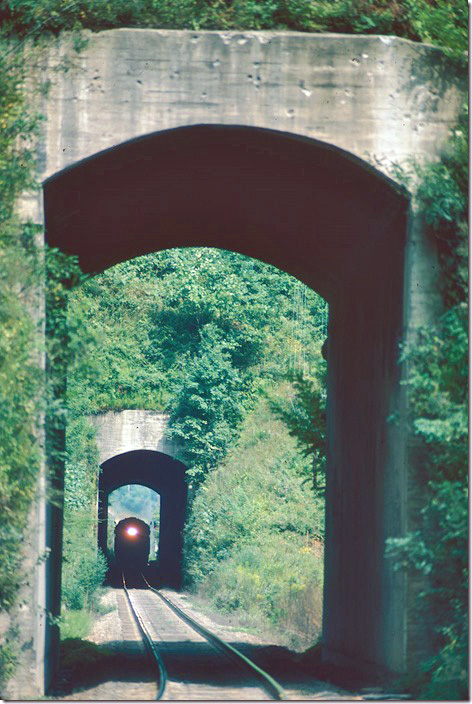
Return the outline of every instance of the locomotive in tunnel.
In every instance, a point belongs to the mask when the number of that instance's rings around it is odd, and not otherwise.
[[[105,461],[101,466],[99,477],[98,528],[98,546],[108,558],[108,569],[106,580],[108,584],[120,587],[123,568],[120,563],[123,556],[120,552],[122,543],[126,545],[124,549],[127,554],[132,549],[129,539],[119,540],[120,547],[113,556],[113,547],[118,531],[118,521],[127,517],[134,517],[136,524],[141,520],[146,522],[146,533],[149,537],[150,548],[148,554],[149,562],[145,570],[140,569],[153,586],[165,586],[180,590],[182,583],[182,539],[187,507],[187,485],[185,476],[186,468],[182,463],[161,452],[148,450],[135,450],[117,455]],[[151,511],[144,511],[140,502],[128,506],[121,501],[115,513],[112,494],[116,491],[131,484],[147,488],[159,495],[158,507],[154,506]],[[148,526],[157,513],[159,517],[154,528]],[[109,513],[112,520],[116,516],[116,530],[111,528],[112,524],[109,520]]]
[[[129,517],[118,522],[115,528],[114,550],[116,562],[121,570],[130,570],[139,571],[144,570],[147,566],[149,558],[150,546],[150,526],[140,519],[133,517]]]

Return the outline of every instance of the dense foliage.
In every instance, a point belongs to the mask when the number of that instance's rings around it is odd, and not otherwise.
[[[2,329],[0,345],[0,395],[7,400],[0,413],[0,553],[0,609],[11,609],[21,580],[21,546],[29,507],[34,495],[39,452],[36,440],[37,396],[42,380],[36,343],[37,324],[22,301],[37,282],[40,270],[36,257],[34,229],[19,221],[14,208],[18,195],[33,186],[34,163],[31,140],[37,121],[31,114],[23,86],[26,67],[24,55],[11,41],[18,37],[35,37],[67,29],[102,29],[127,26],[203,29],[284,29],[317,32],[389,33],[442,45],[451,56],[463,63],[467,46],[467,3],[463,0],[197,0],[110,0],[0,0],[0,318]],[[230,419],[242,419],[256,399],[261,369],[276,384],[278,369],[299,366],[304,326],[297,326],[286,305],[277,334],[269,326],[264,327],[262,356],[257,323],[237,335],[237,319],[226,316],[223,328],[214,309],[204,325],[198,314],[194,334],[185,338],[185,315],[173,317],[180,304],[163,296],[165,286],[172,288],[162,268],[154,278],[162,285],[155,296],[143,291],[140,280],[146,275],[131,268],[115,269],[108,280],[88,284],[69,321],[75,367],[70,376],[66,505],[75,517],[70,526],[80,526],[81,516],[89,511],[95,468],[93,433],[83,415],[105,408],[170,407],[176,435],[187,441],[200,437],[202,424],[212,427],[211,441],[192,457],[197,482],[220,461],[236,439],[217,397],[203,409],[200,396],[209,386],[204,341],[213,339],[220,372],[233,390]],[[435,329],[421,332],[415,347],[404,352],[414,371],[409,382],[415,397],[411,417],[424,455],[424,472],[430,479],[431,499],[423,511],[424,525],[419,533],[392,547],[405,560],[437,578],[433,593],[440,625],[438,655],[428,666],[433,687],[430,695],[463,694],[466,679],[464,514],[466,503],[464,463],[465,399],[462,392],[467,338],[464,287],[467,275],[463,262],[466,255],[464,189],[467,177],[465,132],[461,126],[454,137],[454,147],[445,160],[422,171],[419,195],[437,243],[447,282],[444,293],[447,312]],[[11,674],[14,634],[11,630],[1,647],[0,680]],[[166,357],[169,348],[163,336],[152,339],[151,330],[167,329],[170,338],[181,323],[182,349]],[[146,326],[136,326],[130,339],[120,333],[123,319],[146,321]],[[179,410],[190,406],[195,415],[195,426],[179,422]],[[117,304],[115,315],[101,309],[101,294]],[[302,425],[293,434],[308,448]],[[198,313],[205,313],[204,302],[190,298]],[[296,412],[303,415],[305,393],[300,387],[299,408]],[[189,369],[193,375],[190,395],[184,383]],[[251,360],[236,357],[247,345]],[[313,360],[308,360],[308,379],[314,376]],[[305,335],[317,337],[309,324]],[[99,563],[87,573],[98,575]],[[312,308],[306,315],[310,319],[317,313]],[[191,357],[181,352],[187,344]],[[293,299],[291,288],[286,302]]]
[[[209,249],[185,249],[157,253],[115,267],[81,286],[72,296],[69,309],[71,343],[76,361],[70,367],[68,389],[70,419],[102,410],[126,408],[156,408],[170,412],[171,435],[181,446],[181,458],[186,464],[195,487],[203,480],[208,471],[217,466],[236,437],[238,425],[264,383],[282,379],[288,369],[314,369],[321,360],[320,348],[326,322],[326,304],[312,291],[300,297],[300,283],[272,267],[234,253]]]
[[[145,403],[150,408],[170,411],[171,434],[181,448],[180,455],[187,465],[193,503],[188,538],[187,582],[209,593],[220,592],[218,607],[223,608],[223,596],[239,586],[230,604],[247,592],[242,573],[263,584],[252,614],[260,623],[290,630],[298,644],[318,636],[321,616],[323,502],[311,492],[312,458],[302,455],[284,427],[260,400],[265,391],[275,406],[307,409],[307,396],[299,393],[306,373],[315,378],[317,368],[323,366],[320,350],[326,331],[326,302],[293,278],[270,266],[231,252],[208,249],[162,251],[118,266],[83,284],[69,296],[69,328],[74,356],[68,374],[69,415],[66,484],[66,537],[75,529],[67,516],[86,501],[87,487],[95,486],[97,465],[91,445],[93,438],[86,414],[112,408],[128,408]],[[228,475],[225,501],[220,507],[211,488],[221,474]],[[324,389],[307,382],[312,402]],[[240,473],[252,463],[252,476],[247,482]],[[71,570],[67,563],[63,578],[69,583]],[[234,506],[235,520],[229,519],[228,505]],[[298,376],[295,383],[286,380],[287,373]],[[229,450],[233,459],[221,466]],[[221,551],[220,539],[232,548]],[[249,558],[253,564],[253,572],[247,570]],[[245,460],[238,456],[244,446]],[[318,438],[318,456],[323,452]],[[317,420],[324,426],[322,413]]]
[[[187,579],[218,608],[229,613],[234,613],[249,626],[272,630],[286,643],[300,647],[308,645],[318,638],[321,628],[322,584],[322,549],[324,534],[324,500],[315,496],[303,478],[311,469],[311,458],[304,458],[284,424],[270,412],[267,402],[262,399],[244,420],[238,441],[231,449],[226,459],[207,479],[197,494],[186,530],[185,550]]]
[[[85,510],[66,512],[66,528],[64,538],[62,575],[62,597],[64,606],[73,610],[79,610],[85,607],[92,607],[94,596],[98,587],[102,585],[107,569],[106,559],[101,552],[97,553],[94,516]]]
[[[44,33],[85,28],[95,31],[118,27],[142,27],[183,29],[290,30],[310,32],[325,32],[375,34],[389,34],[440,44],[455,56],[461,57],[467,47],[468,35],[468,6],[466,0],[154,0],[114,0],[110,2],[98,0],[1,0],[0,5],[0,21],[7,32],[21,35],[32,30],[39,25]]]
[[[404,352],[404,361],[407,365],[411,423],[416,439],[415,453],[424,482],[428,487],[418,529],[403,538],[390,541],[388,549],[399,565],[409,567],[425,576],[430,587],[421,594],[419,610],[432,610],[436,629],[435,655],[424,664],[422,675],[415,686],[415,693],[427,699],[467,699],[468,681],[468,341],[468,273],[467,269],[468,253],[468,156],[466,123],[464,119],[453,134],[448,151],[442,161],[417,170],[420,180],[417,197],[432,237],[436,243],[439,260],[442,266],[444,313],[433,325],[418,331],[417,337]]]
[[[10,61],[8,72],[0,71],[0,321],[2,328],[0,339],[0,396],[9,403],[2,403],[0,414],[0,507],[2,518],[0,529],[0,548],[3,559],[0,571],[0,608],[10,608],[21,579],[19,568],[21,557],[20,544],[30,501],[34,493],[34,479],[37,467],[38,455],[35,445],[35,413],[39,410],[35,400],[39,387],[39,348],[35,351],[37,327],[25,306],[26,296],[31,295],[39,279],[33,229],[20,223],[14,214],[15,200],[21,192],[32,187],[31,170],[32,156],[29,134],[37,122],[27,112],[22,87],[24,76],[20,66]],[[0,51],[6,47],[0,43]]]
[[[47,284],[46,289],[46,356],[47,372],[46,399],[47,403],[45,445],[48,470],[48,488],[49,500],[60,503],[64,500],[63,556],[62,575],[62,618],[70,610],[91,609],[97,589],[102,584],[106,571],[106,559],[97,549],[95,536],[97,475],[98,457],[93,427],[87,417],[80,414],[80,405],[83,400],[79,395],[74,404],[67,392],[67,378],[70,371],[80,367],[77,363],[79,334],[71,322],[68,313],[68,299],[70,287],[79,285],[83,277],[75,259],[51,249],[46,251]]]
[[[294,394],[287,397],[270,396],[270,407],[273,413],[285,423],[291,436],[295,437],[304,455],[311,459],[309,474],[307,478],[311,481],[315,492],[324,488],[324,484],[326,464],[326,366],[321,358],[313,376],[309,376],[300,372],[287,376],[292,379]]]
[[[62,578],[62,600],[64,609],[75,610],[89,609],[95,605],[95,596],[105,577],[107,565],[104,555],[96,548],[96,502],[98,457],[93,426],[86,417],[76,413],[72,410],[69,414],[66,437],[66,466],[64,488],[64,524]]]
[[[25,300],[34,300],[34,292],[39,280],[40,267],[37,258],[34,229],[20,222],[15,213],[15,203],[18,195],[33,186],[31,174],[33,161],[31,136],[37,123],[36,119],[30,114],[23,91],[24,68],[11,57],[5,57],[6,45],[0,40],[0,324],[0,396],[2,400],[0,411],[0,513],[2,518],[0,526],[0,610],[10,610],[16,600],[18,591],[24,580],[22,569],[22,543],[30,505],[34,497],[39,458],[37,443],[37,418],[40,408],[38,396],[41,389],[40,352],[38,333],[39,322],[32,319],[25,304]],[[0,656],[0,684],[12,671],[16,637],[13,629],[2,640]]]

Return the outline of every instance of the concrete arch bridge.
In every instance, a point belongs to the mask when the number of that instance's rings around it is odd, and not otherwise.
[[[384,556],[385,538],[401,535],[414,526],[421,489],[406,425],[407,402],[398,359],[399,345],[436,312],[439,271],[435,253],[411,207],[408,194],[387,175],[389,166],[413,158],[437,158],[457,117],[463,85],[439,49],[391,37],[298,34],[289,32],[200,32],[121,29],[90,35],[86,48],[76,55],[70,38],[60,37],[43,50],[39,73],[50,80],[50,91],[40,99],[45,119],[38,147],[38,175],[44,182],[44,201],[24,198],[23,212],[45,226],[47,243],[78,256],[83,271],[95,273],[126,259],[168,247],[211,246],[233,250],[266,261],[296,276],[326,298],[330,306],[328,368],[328,469],[323,654],[327,661],[370,671],[407,672],[428,648],[428,627],[415,619],[413,604],[418,585],[394,571]],[[49,677],[55,638],[42,615],[45,609],[57,614],[60,549],[43,502],[36,507],[37,543],[30,549],[39,556],[47,545],[53,550],[47,564],[37,566],[32,582],[32,605],[22,622],[22,637],[33,645],[25,650],[24,671],[34,675],[17,679],[23,695],[41,692]],[[65,74],[55,69],[66,56],[74,67]]]

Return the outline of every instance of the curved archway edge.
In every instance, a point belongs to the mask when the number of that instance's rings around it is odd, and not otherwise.
[[[260,259],[289,272],[322,294],[330,303],[328,370],[328,464],[323,641],[325,659],[361,668],[404,670],[407,658],[406,615],[406,587],[384,559],[385,537],[402,534],[405,524],[405,505],[397,500],[405,493],[404,430],[387,422],[388,417],[397,412],[402,402],[397,355],[403,328],[404,251],[408,219],[408,198],[390,181],[354,156],[315,140],[265,129],[236,126],[200,125],[155,133],[107,150],[70,167],[45,181],[44,188],[47,243],[77,257],[83,270],[92,273],[141,254],[171,247],[212,246],[236,251]]]
[[[140,484],[157,492],[160,496],[159,566],[160,584],[180,589],[182,581],[182,533],[185,521],[187,498],[187,486],[185,478],[185,465],[162,452],[147,450],[135,450],[115,456],[102,463],[99,476],[98,493],[98,545],[106,555],[107,550],[108,516],[108,501],[110,493],[119,487],[131,484]]]
[[[46,235],[47,243],[77,257],[84,272],[95,273],[119,262],[160,249],[193,246],[212,246],[235,251],[263,260],[297,277],[329,299],[352,279],[369,276],[373,250],[387,248],[392,222],[406,212],[407,198],[393,182],[356,157],[340,149],[313,139],[273,130],[243,126],[197,125],[158,132],[134,139],[86,159],[47,179],[44,185]]]

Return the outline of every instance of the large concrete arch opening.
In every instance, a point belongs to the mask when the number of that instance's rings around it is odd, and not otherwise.
[[[328,448],[323,646],[325,659],[356,666],[404,670],[408,658],[407,595],[405,580],[394,574],[384,556],[385,538],[403,533],[405,521],[406,466],[404,460],[405,440],[401,424],[388,424],[388,418],[402,412],[397,348],[403,332],[404,250],[408,221],[408,199],[391,181],[351,154],[315,140],[270,130],[238,126],[200,125],[159,132],[122,144],[69,167],[47,180],[44,186],[47,242],[77,257],[84,272],[96,273],[121,261],[160,249],[188,246],[212,246],[232,250],[268,262],[292,274],[324,296],[330,304],[328,359]]]
[[[182,533],[185,521],[187,498],[187,486],[185,478],[186,467],[180,462],[161,452],[148,450],[136,450],[117,455],[103,462],[100,468],[98,491],[99,495],[98,508],[98,547],[107,555],[108,513],[109,495],[118,488],[131,484],[137,484],[148,487],[160,495],[159,565],[159,585],[180,589],[182,581]]]

